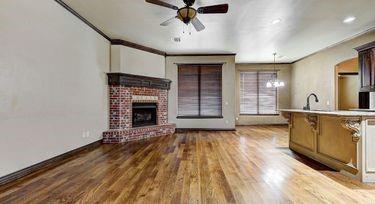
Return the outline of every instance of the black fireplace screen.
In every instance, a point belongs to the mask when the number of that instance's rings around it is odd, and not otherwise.
[[[152,125],[156,125],[157,119],[156,121],[157,111],[157,107],[156,103],[133,103],[132,106],[132,126],[135,127],[148,126]]]

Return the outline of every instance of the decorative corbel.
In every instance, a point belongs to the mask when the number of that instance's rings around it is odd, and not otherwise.
[[[310,125],[315,132],[318,132],[318,116],[313,114],[306,114],[305,117],[305,119]]]
[[[352,141],[354,142],[358,142],[360,138],[361,134],[360,128],[361,122],[362,121],[358,118],[343,118],[341,122],[342,127],[346,129],[351,132],[352,137]]]
[[[281,115],[287,120],[289,127],[292,127],[292,114],[289,112],[281,112]]]

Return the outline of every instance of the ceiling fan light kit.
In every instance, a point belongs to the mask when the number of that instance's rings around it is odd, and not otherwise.
[[[197,12],[194,8],[190,7],[184,7],[180,9],[179,9],[177,13],[178,14],[177,17],[179,19],[186,24],[189,24],[191,20],[195,18],[197,14]]]
[[[205,27],[202,22],[198,19],[197,15],[200,14],[214,14],[227,13],[228,11],[228,4],[223,4],[201,7],[197,9],[191,7],[195,4],[195,0],[183,0],[186,6],[181,8],[178,8],[177,6],[164,2],[160,0],[146,0],[146,2],[160,6],[175,10],[177,11],[177,15],[160,24],[162,26],[168,26],[174,19],[178,19],[182,21],[184,24],[188,25],[191,23],[194,27],[197,32],[201,31],[205,29]]]

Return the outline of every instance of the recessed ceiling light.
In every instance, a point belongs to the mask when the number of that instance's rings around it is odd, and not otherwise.
[[[356,19],[356,17],[352,16],[348,16],[350,17],[346,17],[343,21],[343,23],[349,24],[350,23],[354,22]]]
[[[273,24],[277,24],[281,22],[281,19],[275,19],[271,22]]]

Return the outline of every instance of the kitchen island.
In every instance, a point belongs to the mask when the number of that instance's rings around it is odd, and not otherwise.
[[[294,151],[298,152],[347,175],[355,178],[364,182],[375,182],[375,112],[347,111],[310,111],[295,109],[282,109],[280,111],[283,116],[289,120],[289,148]]]

